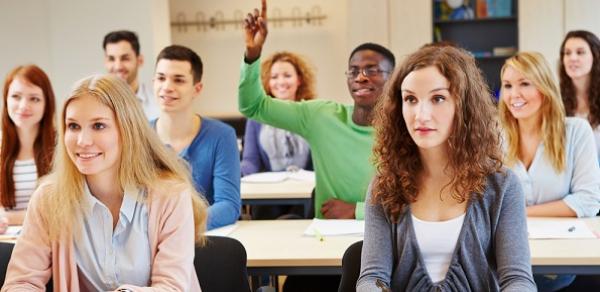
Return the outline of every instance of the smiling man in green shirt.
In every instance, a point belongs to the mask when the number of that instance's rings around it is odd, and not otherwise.
[[[238,96],[240,112],[249,118],[280,128],[297,133],[305,138],[310,145],[316,175],[315,214],[317,218],[342,219],[354,218],[364,219],[364,200],[368,185],[374,173],[374,168],[371,159],[374,130],[372,126],[373,110],[382,92],[385,83],[390,76],[395,64],[394,56],[389,50],[377,44],[367,43],[360,45],[352,51],[346,73],[348,88],[354,101],[354,105],[344,105],[332,101],[318,100],[295,102],[288,102],[267,96],[260,82],[260,54],[267,36],[266,5],[264,0],[262,11],[255,10],[254,15],[250,15],[245,19],[246,45],[245,59],[242,65]]]

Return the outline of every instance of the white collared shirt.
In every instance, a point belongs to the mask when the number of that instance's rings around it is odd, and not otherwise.
[[[576,212],[578,217],[589,217],[597,215],[600,205],[600,170],[598,164],[598,158],[592,130],[588,122],[580,118],[570,117],[565,120],[566,137],[565,142],[565,169],[559,173],[555,170],[551,162],[547,157],[544,143],[539,144],[532,162],[527,170],[520,160],[516,162],[511,168],[520,179],[526,199],[527,206],[535,205],[562,199],[570,208]]]
[[[120,285],[127,284],[142,286],[149,286],[151,267],[151,253],[148,234],[148,210],[145,192],[134,188],[126,189],[120,210],[120,217],[113,231],[113,220],[109,208],[92,195],[86,183],[84,199],[88,208],[83,212],[84,218],[79,237],[74,238],[74,242],[80,287],[83,291],[104,291],[117,289]]]
[[[136,96],[140,102],[142,106],[144,112],[148,121],[153,120],[159,117],[160,111],[155,98],[154,94],[152,90],[152,86],[149,86],[142,82],[139,82],[138,89],[136,93]]]

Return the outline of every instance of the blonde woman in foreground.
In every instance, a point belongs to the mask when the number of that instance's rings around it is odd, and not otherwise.
[[[173,153],[165,148],[147,122],[133,93],[121,79],[107,75],[88,77],[79,82],[64,103],[59,129],[59,136],[53,171],[33,194],[21,234],[13,252],[2,291],[15,289],[44,290],[48,280],[52,278],[55,291],[140,291],[145,287],[181,291],[201,291],[193,266],[195,243],[201,242],[201,234],[205,227],[206,207],[194,190],[188,173]]]

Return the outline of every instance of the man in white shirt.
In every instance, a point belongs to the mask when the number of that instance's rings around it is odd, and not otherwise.
[[[104,64],[108,72],[125,80],[136,94],[142,106],[148,120],[156,119],[159,114],[159,110],[152,92],[152,87],[138,80],[138,69],[143,65],[144,61],[143,55],[140,54],[140,47],[138,38],[135,32],[124,30],[112,31],[105,36],[103,42],[103,48],[105,53]]]

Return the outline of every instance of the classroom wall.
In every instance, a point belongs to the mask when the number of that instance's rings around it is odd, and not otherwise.
[[[370,1],[366,6],[364,0],[331,1],[313,0],[297,1],[287,0],[268,2],[268,15],[273,16],[274,9],[281,11],[281,16],[291,16],[294,8],[303,15],[311,11],[317,5],[327,17],[319,26],[284,24],[279,27],[271,24],[263,56],[282,50],[289,50],[305,56],[316,68],[318,97],[345,103],[352,103],[351,97],[348,92],[344,72],[347,68],[347,60],[352,49],[363,42],[376,42],[388,47],[399,57],[415,49],[431,40],[431,5],[430,1],[390,0],[380,0]],[[237,85],[239,78],[239,70],[244,50],[242,27],[227,26],[218,30],[210,29],[203,31],[195,27],[188,27],[187,31],[180,27],[172,27],[173,42],[191,47],[200,54],[205,64],[204,90],[196,103],[198,112],[211,116],[237,116]],[[203,14],[205,19],[222,15],[222,19],[235,19],[235,15],[242,15],[260,5],[260,1],[235,0],[225,1],[197,0],[171,0],[171,17],[173,21],[182,20],[191,21]],[[423,15],[428,17],[417,17],[415,13]]]
[[[600,1],[594,0],[519,0],[519,46],[521,51],[537,51],[543,54],[556,72],[559,60],[559,50],[564,36],[568,31],[578,29],[583,29],[591,31],[600,37],[600,17],[598,17],[598,11],[600,11]]]
[[[107,32],[117,29],[131,29],[139,34],[142,54],[149,57],[147,65],[141,68],[141,77],[145,80],[150,80],[152,72],[152,60],[158,49],[170,43],[170,29],[168,29],[168,0],[136,0],[120,1],[116,0],[96,1],[61,0],[21,0],[17,1],[0,1],[0,34],[2,38],[2,56],[0,60],[0,75],[5,76],[9,70],[20,64],[35,63],[42,67],[49,75],[58,98],[62,99],[69,91],[74,82],[90,74],[105,72],[103,61],[102,39]]]
[[[138,32],[146,62],[140,73],[143,80],[150,82],[156,54],[165,46],[172,43],[180,43],[194,48],[203,58],[206,65],[205,88],[196,105],[197,112],[212,116],[237,116],[237,85],[243,50],[243,37],[241,28],[229,28],[219,31],[198,32],[192,27],[186,33],[170,26],[170,22],[181,12],[191,19],[200,11],[211,17],[220,10],[225,18],[232,18],[237,11],[243,14],[259,4],[258,0],[234,0],[220,1],[198,0],[130,0],[126,1],[21,0],[17,1],[0,1],[0,34],[3,40],[0,73],[2,77],[15,65],[34,62],[48,72],[60,99],[64,96],[75,81],[89,74],[103,72],[101,41],[107,31],[125,28]],[[431,0],[372,0],[366,6],[364,0],[307,0],[303,1],[285,0],[269,0],[269,11],[279,7],[285,17],[296,7],[304,14],[317,4],[328,17],[321,26],[292,27],[288,24],[281,27],[272,27],[264,54],[286,49],[302,54],[316,66],[318,97],[346,103],[351,103],[343,73],[346,69],[348,54],[358,44],[369,41],[377,42],[389,47],[399,59],[431,40]],[[595,11],[600,11],[600,0],[520,0],[519,5],[519,44],[521,50],[541,51],[554,66],[558,61],[558,48],[565,33],[572,29],[588,29],[600,35],[600,19]]]

